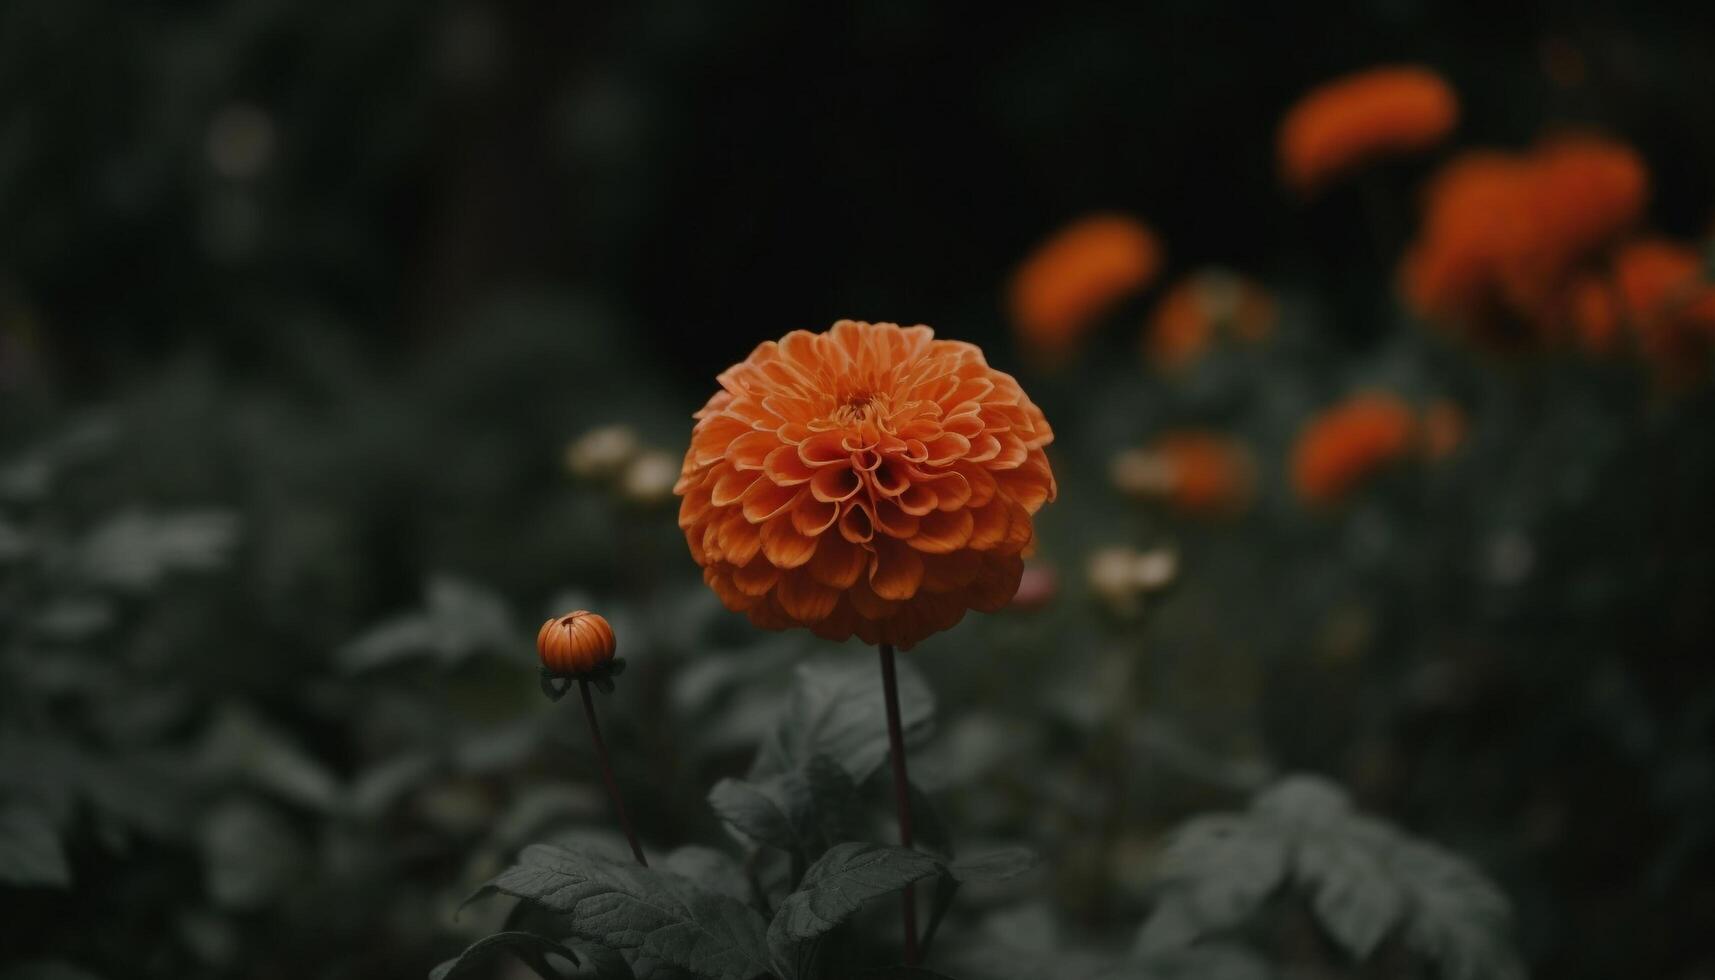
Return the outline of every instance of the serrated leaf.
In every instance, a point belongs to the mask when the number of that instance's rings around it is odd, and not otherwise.
[[[752,908],[727,896],[706,891],[675,875],[633,865],[593,850],[579,850],[535,844],[524,851],[518,864],[506,870],[472,896],[471,901],[494,892],[510,894],[567,917],[568,926],[576,936],[614,948],[635,950],[639,958],[646,958],[717,980],[747,980],[767,970],[766,923]]]
[[[769,942],[777,953],[788,945],[818,938],[853,915],[866,902],[941,872],[942,865],[935,858],[917,851],[862,842],[847,842],[835,845],[805,873],[801,886],[780,905],[769,928]]]
[[[563,980],[563,975],[550,964],[546,957],[551,954],[559,956],[578,966],[579,960],[572,950],[549,938],[527,932],[509,931],[493,934],[477,941],[465,949],[459,956],[441,963],[430,972],[428,980],[455,980],[475,974],[477,966],[499,951],[509,951],[544,980]]]
[[[1526,974],[1508,939],[1511,920],[1510,905],[1500,891],[1484,876],[1464,860],[1440,848],[1416,842],[1404,842],[1385,856],[1405,893],[1409,908],[1404,937],[1406,945],[1435,962],[1446,980],[1521,980]]]
[[[850,827],[857,800],[856,790],[843,766],[825,756],[816,756],[803,768],[757,781],[724,779],[715,785],[707,800],[723,822],[751,842],[773,846],[813,860],[832,844],[850,837]]]
[[[1359,841],[1337,831],[1308,834],[1298,843],[1294,856],[1294,875],[1312,890],[1312,906],[1320,922],[1343,948],[1359,960],[1367,958],[1397,923],[1405,909],[1404,895],[1380,859]]]
[[[874,663],[853,658],[822,658],[798,665],[786,710],[772,734],[761,746],[749,777],[754,780],[801,768],[817,755],[826,755],[843,765],[855,783],[862,784],[885,760],[889,751],[880,671]],[[898,686],[902,729],[908,747],[922,743],[933,727],[934,698],[921,674],[905,660],[898,664]]]
[[[1236,815],[1218,815],[1195,818],[1175,832],[1160,859],[1157,873],[1167,890],[1139,939],[1139,950],[1157,953],[1204,934],[1237,926],[1255,912],[1285,878],[1289,853],[1286,838],[1268,823]],[[1167,916],[1158,924],[1154,920],[1159,916]]]
[[[16,886],[65,888],[71,885],[71,871],[53,822],[47,814],[33,807],[13,805],[0,808],[0,881]]]

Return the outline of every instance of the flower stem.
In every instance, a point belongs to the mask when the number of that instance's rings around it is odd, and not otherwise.
[[[637,836],[632,827],[618,785],[614,776],[606,747],[599,726],[590,689],[588,678],[579,678],[580,693],[599,765],[607,789],[619,820],[637,862],[644,867],[648,865]]]
[[[898,696],[894,651],[892,644],[882,643],[879,648],[896,807],[899,828],[900,846],[912,848],[912,821],[910,799],[910,788]],[[905,965],[916,966],[919,961],[917,922],[914,885],[906,884],[902,897]]]

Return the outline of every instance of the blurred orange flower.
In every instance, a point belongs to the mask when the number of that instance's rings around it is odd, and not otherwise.
[[[1158,499],[1177,512],[1200,517],[1230,516],[1244,510],[1254,496],[1255,468],[1250,454],[1239,441],[1218,432],[1187,429],[1167,433],[1155,439],[1148,449],[1127,451],[1114,458],[1110,475],[1117,488],[1130,495]]]
[[[1032,515],[1057,492],[1044,449],[1054,436],[1043,414],[1011,377],[988,366],[980,349],[968,343],[935,339],[929,327],[840,321],[824,334],[797,331],[763,344],[719,377],[721,388],[699,412],[676,492],[682,496],[679,523],[707,581],[730,610],[745,612],[762,629],[809,628],[820,637],[909,646],[957,623],[968,609],[998,610],[1014,597],[1034,534]]]
[[[1377,469],[1409,452],[1418,429],[1411,408],[1400,399],[1387,393],[1368,393],[1355,396],[1315,416],[1302,427],[1292,451],[1291,478],[1296,492],[1307,504],[1326,505],[1339,502]]]
[[[1147,358],[1158,367],[1171,370],[1186,367],[1205,352],[1221,329],[1244,342],[1260,341],[1272,332],[1278,312],[1273,298],[1262,285],[1223,269],[1211,268],[1192,273],[1170,288],[1155,308],[1145,332],[1144,343]]]
[[[1016,332],[1027,350],[1051,363],[1062,361],[1074,350],[1095,319],[1129,293],[1143,288],[1157,275],[1163,256],[1157,237],[1135,218],[1117,214],[1094,214],[1072,222],[1042,243],[1017,269],[1010,284],[1010,309]]]
[[[1570,320],[1575,342],[1583,349],[1594,354],[1611,354],[1619,345],[1621,322],[1617,296],[1613,285],[1600,276],[1591,274],[1583,276],[1573,283],[1569,292]]]
[[[1626,244],[1615,256],[1614,278],[1623,314],[1634,332],[1640,350],[1669,385],[1681,385],[1701,380],[1708,372],[1711,347],[1715,345],[1715,283],[1710,280],[1704,257],[1688,245],[1660,239],[1643,239]]]
[[[1497,347],[1541,344],[1553,338],[1576,313],[1569,284],[1639,218],[1647,195],[1648,177],[1641,160],[1629,147],[1592,137],[1570,137],[1547,142],[1525,156],[1477,150],[1454,160],[1433,179],[1428,189],[1423,227],[1401,266],[1402,287],[1409,303],[1423,316]]]
[[[1283,179],[1293,189],[1305,194],[1380,158],[1423,150],[1442,140],[1456,125],[1459,112],[1457,98],[1448,84],[1436,73],[1421,67],[1378,67],[1333,80],[1310,91],[1291,107],[1280,126],[1278,148]]]

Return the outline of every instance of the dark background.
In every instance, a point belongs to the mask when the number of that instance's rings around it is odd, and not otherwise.
[[[580,603],[609,611],[638,667],[614,705],[614,748],[646,838],[662,846],[723,841],[701,801],[709,781],[740,770],[807,638],[762,636],[711,606],[666,507],[627,502],[562,472],[561,447],[592,426],[622,422],[676,457],[715,374],[763,340],[844,317],[929,323],[1017,373],[1055,422],[1062,495],[1040,526],[1063,595],[1042,617],[989,616],[923,648],[954,744],[948,814],[966,834],[1027,840],[1053,865],[1036,887],[1070,949],[1124,950],[1151,902],[1142,880],[1164,829],[1255,788],[1209,758],[1265,774],[1314,770],[1345,784],[1362,807],[1470,857],[1513,899],[1520,950],[1538,976],[1710,977],[1715,743],[1715,403],[1707,387],[1665,396],[1633,367],[1550,357],[1497,361],[1439,341],[1398,308],[1391,279],[1424,176],[1461,146],[1525,147],[1545,131],[1586,126],[1633,144],[1651,167],[1650,228],[1706,244],[1715,200],[1715,7],[1679,3],[993,4],[231,2],[222,4],[7,0],[0,9],[0,536],[5,655],[0,787],[48,813],[71,870],[61,887],[0,886],[5,959],[65,962],[98,976],[418,976],[496,922],[450,915],[460,898],[545,827],[606,825],[578,729],[535,696],[528,637],[540,617]],[[1152,378],[1133,353],[1153,292],[1124,305],[1073,368],[1055,375],[1014,349],[1002,299],[1009,273],[1063,222],[1098,208],[1139,215],[1165,242],[1168,278],[1213,262],[1259,278],[1282,300],[1280,342],[1263,354],[1221,355],[1189,381]],[[1463,118],[1447,147],[1376,169],[1382,221],[1353,186],[1298,203],[1276,179],[1275,125],[1304,90],[1337,74],[1402,60],[1434,67],[1459,91]],[[1304,514],[1279,475],[1293,432],[1317,408],[1368,384],[1461,401],[1473,420],[1465,454],[1443,470],[1396,474],[1339,515]],[[1264,492],[1245,519],[1215,528],[1137,511],[1105,486],[1107,457],[1168,427],[1193,424],[1231,431],[1263,459]],[[1104,613],[1081,581],[1085,554],[1115,542],[1180,549],[1183,583],[1136,619]],[[1313,956],[1309,975],[1394,975]]]

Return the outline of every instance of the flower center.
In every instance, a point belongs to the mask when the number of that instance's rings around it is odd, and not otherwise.
[[[889,407],[885,398],[867,391],[859,391],[848,396],[833,411],[830,416],[831,421],[842,426],[853,426],[885,416]]]

